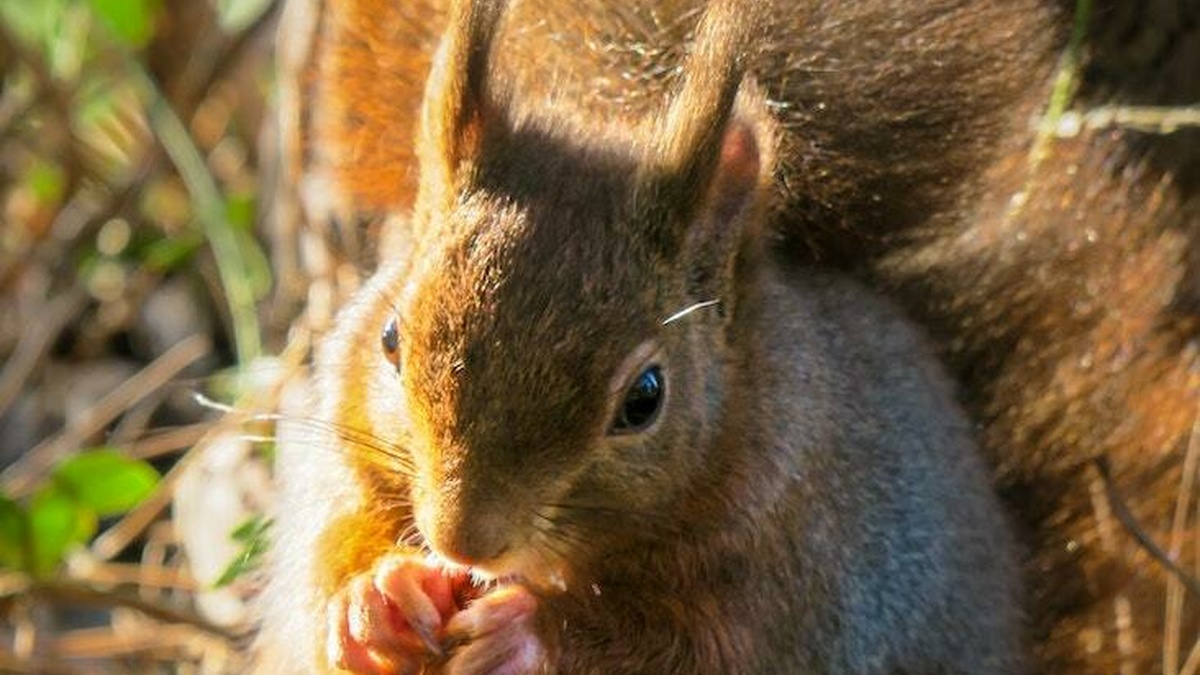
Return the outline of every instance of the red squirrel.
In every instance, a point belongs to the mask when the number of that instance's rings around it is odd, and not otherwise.
[[[1199,620],[1186,571],[1156,561],[1156,541],[1176,552],[1196,535],[1178,496],[1197,408],[1195,130],[1160,136],[1114,125],[1062,137],[1061,97],[1074,94],[1072,113],[1106,103],[1189,103],[1200,91],[1187,59],[1197,34],[1195,12],[1179,1],[1177,11],[1031,0],[973,7],[954,2],[599,2],[443,3],[323,0],[307,90],[313,170],[332,177],[340,213],[366,219],[392,215],[376,275],[339,318],[318,362],[314,429],[280,449],[283,498],[264,642],[290,644],[296,670],[506,672],[1134,672],[1178,668]],[[923,339],[878,294],[889,295],[925,328],[961,390],[1021,543],[1010,541],[952,394]],[[622,416],[657,402],[649,428],[615,434]],[[961,552],[930,571],[914,561],[945,546]],[[951,608],[934,587],[940,577],[961,595]],[[849,598],[882,602],[868,621]],[[1024,553],[1022,599],[1009,560]],[[500,581],[481,590],[470,582],[470,569]]]

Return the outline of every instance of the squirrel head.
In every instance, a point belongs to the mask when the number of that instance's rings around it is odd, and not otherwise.
[[[689,490],[704,470],[728,395],[732,317],[770,204],[775,132],[764,99],[741,69],[741,46],[752,23],[717,5],[702,22],[678,92],[660,115],[632,126],[596,124],[586,131],[558,106],[519,113],[510,95],[493,84],[489,57],[504,14],[502,1],[457,1],[425,94],[420,139],[420,192],[413,219],[414,252],[395,295],[391,351],[399,376],[395,397],[386,397],[406,423],[416,471],[411,487],[416,523],[436,553],[496,575],[521,574],[534,581],[567,573],[605,538],[654,533],[648,516]]]

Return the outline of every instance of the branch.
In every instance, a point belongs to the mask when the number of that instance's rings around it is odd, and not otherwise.
[[[1111,467],[1106,456],[1099,456],[1092,459],[1099,472],[1105,489],[1105,493],[1114,513],[1125,529],[1136,541],[1148,553],[1169,572],[1177,578],[1190,593],[1200,598],[1200,580],[1179,566],[1147,533],[1130,510],[1116,486],[1111,473]]]
[[[55,604],[80,605],[103,608],[121,607],[135,610],[150,618],[163,622],[187,625],[230,642],[236,642],[245,636],[245,632],[215,624],[197,613],[168,606],[124,590],[104,590],[73,580],[37,580],[27,579],[22,583],[10,584],[0,592],[0,599],[22,595],[33,600]]]

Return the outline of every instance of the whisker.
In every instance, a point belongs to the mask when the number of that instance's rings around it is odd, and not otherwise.
[[[588,540],[581,534],[576,532],[569,521],[560,521],[546,515],[540,511],[535,510],[535,516],[545,522],[547,526],[537,528],[540,533],[548,537],[554,537],[570,547],[587,546]]]
[[[534,536],[531,540],[531,549],[543,567],[547,569],[553,568],[552,561],[548,561],[546,555],[548,549],[552,554],[554,550],[549,543],[549,538],[546,532],[539,530],[534,532]]]
[[[411,497],[407,490],[398,485],[395,489],[372,489],[370,494],[374,497],[384,499],[390,504],[405,506],[411,505]]]
[[[664,326],[683,318],[696,311],[704,308],[714,306],[719,304],[719,299],[713,299],[695,303],[669,316],[661,322]]]
[[[240,412],[238,409],[231,405],[222,403],[210,398],[201,392],[197,391],[192,391],[192,398],[200,407],[225,414],[234,414]]]
[[[173,394],[181,392],[192,394],[203,388],[209,388],[233,380],[253,380],[259,375],[263,379],[292,374],[311,372],[312,366],[307,363],[287,363],[280,361],[270,361],[249,365],[244,364],[225,368],[208,374],[184,377],[184,376],[175,377],[163,383],[162,390]]]
[[[241,441],[251,443],[273,443],[277,441],[276,437],[272,435],[256,434],[239,434],[236,438]]]
[[[682,534],[679,526],[664,519],[661,515],[637,511],[619,507],[589,504],[558,503],[547,505],[561,510],[564,514],[573,515],[574,520],[586,519],[587,527],[592,530],[611,533],[620,533],[626,531],[630,525],[640,528],[647,533],[662,537],[676,537]]]
[[[391,503],[386,501],[378,501],[368,505],[359,512],[364,515],[372,516],[377,515],[390,515],[392,512],[403,509],[404,505]]]
[[[559,530],[549,534],[546,539],[545,544],[561,561],[566,562],[572,552],[580,549],[587,542],[577,537],[571,537],[565,536],[565,531]]]
[[[393,463],[381,463],[381,466],[391,469],[399,468],[406,474],[411,476],[416,472],[410,453],[401,445],[381,438],[367,431],[342,425],[324,420],[275,414],[261,416],[272,421],[282,421],[303,428],[307,428],[331,434],[338,440],[348,444],[351,450],[366,450]]]
[[[297,424],[319,430],[334,433],[341,440],[350,440],[366,445],[368,441],[375,445],[375,449],[398,453],[402,451],[401,447],[377,436],[368,431],[317,418],[296,416],[283,413],[249,413],[232,406],[212,400],[197,391],[193,396],[201,405],[225,414],[244,414],[244,422],[261,422]]]
[[[397,538],[396,542],[399,544],[421,550],[427,550],[424,539],[415,523],[410,523],[401,533]]]
[[[565,548],[560,549],[553,542],[553,540],[548,532],[539,530],[536,534],[540,535],[540,538],[535,540],[532,550],[544,567],[548,570],[552,570],[556,567],[555,560],[547,560],[547,555],[551,556],[561,564],[566,564],[569,559],[570,546],[563,541]]]
[[[568,545],[582,546],[586,546],[589,542],[588,538],[582,533],[578,532],[577,529],[570,524],[567,524],[555,530],[554,535]]]

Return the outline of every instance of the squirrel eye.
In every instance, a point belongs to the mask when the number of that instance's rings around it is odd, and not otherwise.
[[[665,389],[665,379],[659,366],[653,364],[644,370],[626,392],[624,400],[613,424],[611,433],[619,434],[642,431],[655,421],[661,406]]]
[[[391,318],[385,326],[381,335],[381,343],[385,357],[394,367],[399,368],[399,343],[400,339],[397,321],[395,318]]]

